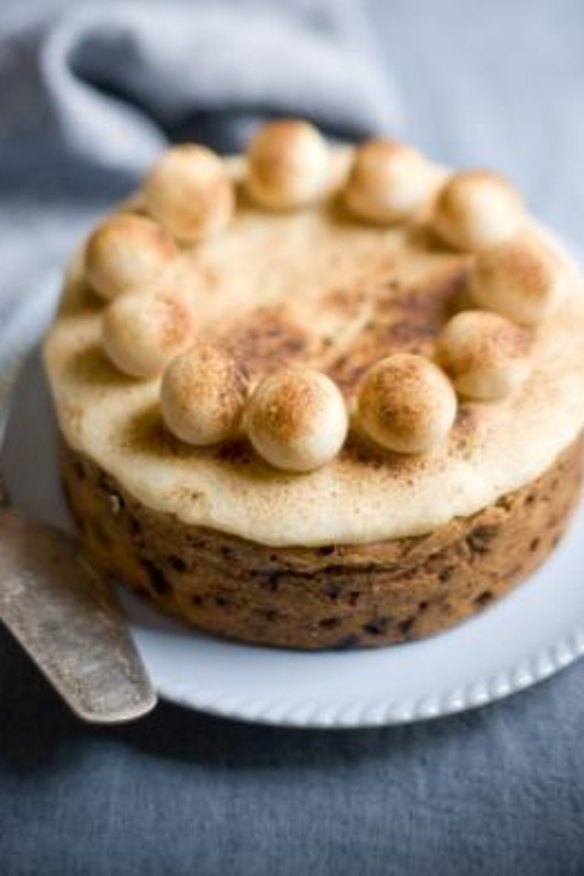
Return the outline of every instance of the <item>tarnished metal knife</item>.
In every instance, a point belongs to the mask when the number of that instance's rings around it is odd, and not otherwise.
[[[93,723],[112,723],[133,720],[149,712],[157,704],[156,695],[129,633],[128,627],[111,586],[83,559],[78,541],[73,537],[51,525],[27,519],[10,506],[8,494],[0,474],[0,618],[74,713],[84,720]],[[4,376],[0,390],[0,409],[5,413],[6,403],[18,369],[14,366],[9,377]]]

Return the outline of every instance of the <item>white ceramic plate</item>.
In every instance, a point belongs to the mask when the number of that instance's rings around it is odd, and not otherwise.
[[[584,652],[584,579],[582,573],[584,554],[584,509],[579,510],[568,536],[544,568],[507,598],[452,631],[428,640],[374,651],[304,653],[239,645],[199,633],[171,622],[124,593],[123,599],[138,647],[160,695],[179,704],[223,716],[265,723],[303,727],[357,727],[399,723],[444,715],[484,704],[526,687],[554,673]],[[70,527],[70,522],[62,499],[55,462],[55,427],[49,397],[37,356],[27,364],[15,394],[3,451],[3,466],[15,502],[28,513]]]

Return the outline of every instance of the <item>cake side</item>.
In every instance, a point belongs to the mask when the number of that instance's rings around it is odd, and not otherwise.
[[[441,631],[499,597],[546,558],[563,531],[580,489],[584,407],[584,283],[577,267],[529,214],[518,192],[501,175],[481,169],[448,172],[405,144],[374,138],[354,148],[334,148],[311,124],[298,120],[278,120],[260,128],[240,158],[227,160],[196,143],[175,145],[164,153],[133,197],[94,229],[68,272],[61,305],[44,347],[44,360],[61,430],[64,481],[86,550],[97,566],[126,582],[162,609],[202,629],[247,641],[300,648],[382,645]]]
[[[559,542],[579,496],[582,478],[582,441],[579,437],[536,479],[474,515],[449,521],[428,535],[353,545],[328,544],[317,547],[269,547],[206,528],[195,527],[175,516],[143,505],[106,471],[62,441],[61,462],[68,501],[79,526],[83,546],[94,565],[125,583],[160,609],[208,632],[255,643],[306,649],[377,646],[424,636],[443,630],[490,605],[541,564]]]

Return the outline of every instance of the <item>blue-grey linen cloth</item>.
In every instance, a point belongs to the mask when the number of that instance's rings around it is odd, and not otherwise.
[[[163,876],[410,876],[570,876],[584,873],[584,666],[577,664],[559,676],[508,701],[461,716],[409,727],[335,732],[270,729],[217,720],[164,703],[142,722],[115,729],[88,728],[72,718],[8,636],[0,631],[0,876]],[[39,3],[51,13],[42,21],[19,2],[19,24],[0,18],[0,363],[13,347],[33,337],[55,294],[45,281],[112,198],[123,194],[168,138],[202,137],[225,150],[237,146],[256,119],[273,112],[308,114],[340,137],[396,129],[399,106],[389,79],[383,79],[367,28],[354,2],[302,0],[292,3],[219,2],[148,5],[60,3],[63,11],[55,18],[55,2]],[[575,208],[584,204],[577,157],[568,148],[582,141],[582,80],[572,83],[571,70],[583,75],[582,18],[574,1],[471,4],[465,0],[372,2],[400,84],[409,132],[441,158],[500,163],[540,198],[538,206],[553,213],[562,179],[570,211],[556,213],[566,230],[576,231]]]

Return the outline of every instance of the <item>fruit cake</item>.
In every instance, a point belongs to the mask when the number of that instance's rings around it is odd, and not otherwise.
[[[199,629],[249,642],[304,649],[379,646],[440,632],[492,603],[543,562],[556,545],[576,504],[581,482],[581,434],[584,423],[584,287],[577,267],[528,211],[514,187],[502,176],[488,170],[446,170],[406,144],[376,138],[355,146],[331,144],[307,121],[278,119],[260,128],[242,155],[223,158],[200,144],[183,144],[167,149],[136,192],[99,223],[71,260],[59,309],[44,346],[44,360],[60,428],[60,458],[66,493],[90,561],[162,609]]]

